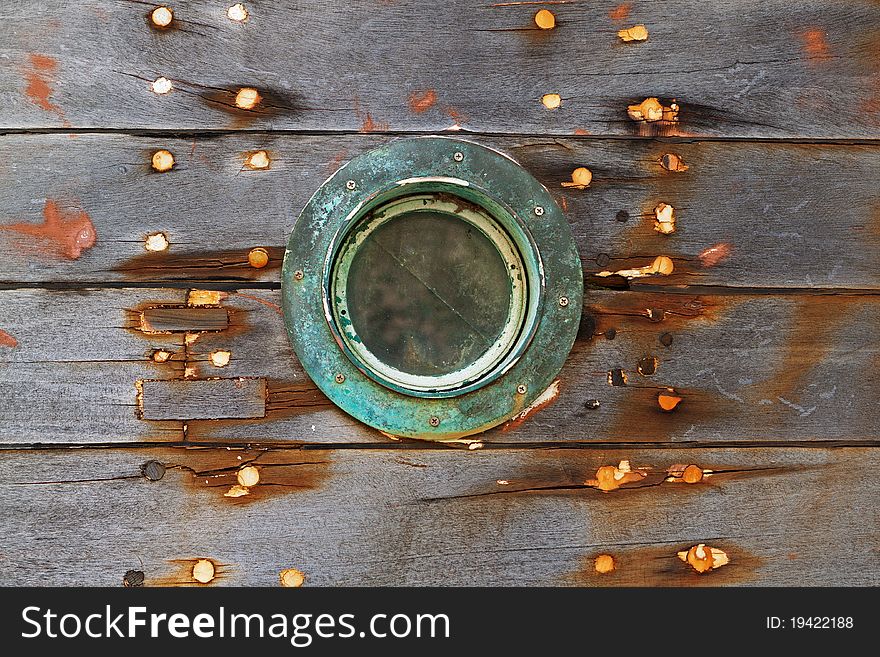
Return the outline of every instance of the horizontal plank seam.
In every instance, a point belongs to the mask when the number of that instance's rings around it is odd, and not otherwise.
[[[0,292],[22,290],[74,291],[93,290],[97,292],[102,290],[183,289],[207,289],[219,291],[280,290],[281,281],[243,281],[179,280],[86,282],[0,282]],[[742,286],[718,284],[708,285],[655,285],[632,282],[627,288],[617,288],[586,285],[587,292],[631,292],[694,295],[800,295],[819,296],[836,295],[875,296],[880,295],[880,288],[869,287],[861,288],[836,287]]]
[[[173,441],[123,443],[103,442],[66,444],[52,443],[16,443],[0,444],[0,453],[10,451],[67,451],[79,449],[109,449],[144,450],[164,448],[203,448],[258,450],[333,451],[378,450],[419,451],[424,450],[459,451],[471,451],[466,444],[451,444],[424,442],[334,443],[289,443],[246,441],[242,442],[226,441],[187,442]],[[606,442],[588,443],[578,442],[514,443],[484,443],[480,451],[524,451],[547,450],[607,451],[634,450],[760,449],[777,448],[804,449],[880,449],[880,440],[853,441],[831,440],[806,441],[802,440],[794,441],[776,440],[772,441],[732,441],[650,442]]]
[[[0,137],[26,135],[74,135],[99,134],[163,138],[176,137],[191,139],[214,139],[224,136],[246,135],[259,136],[325,136],[394,137],[435,135],[453,138],[460,136],[495,138],[514,138],[531,139],[538,138],[595,141],[611,140],[674,143],[736,142],[759,143],[804,144],[854,146],[880,146],[880,138],[843,138],[777,137],[708,136],[690,137],[675,136],[602,134],[578,135],[562,132],[557,133],[535,132],[530,133],[473,131],[465,129],[455,131],[441,130],[414,131],[410,130],[392,131],[332,130],[252,129],[124,128],[24,128],[0,127]]]

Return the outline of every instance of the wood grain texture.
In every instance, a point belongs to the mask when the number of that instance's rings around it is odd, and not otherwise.
[[[153,305],[158,298],[167,303],[184,303],[186,294],[184,290],[103,290],[99,292],[36,293],[32,290],[12,290],[0,293],[0,328],[15,341],[15,347],[0,346],[0,442],[29,443],[147,441],[182,440],[182,423],[174,421],[145,422],[136,418],[137,379],[152,378],[171,372],[183,376],[183,363],[176,358],[160,365],[150,357],[157,349],[179,354],[185,348],[182,334],[145,334],[140,331],[140,306]]]
[[[144,332],[151,333],[199,332],[220,331],[225,330],[228,326],[228,314],[225,309],[213,308],[169,307],[151,307],[143,309],[141,317],[141,325]]]
[[[236,379],[180,380],[144,380],[139,382],[141,394],[141,417],[145,420],[234,419],[264,418],[266,411],[266,379],[241,377]]]
[[[219,565],[213,585],[277,585],[280,570],[293,567],[306,573],[306,585],[570,585],[603,586],[636,585],[878,585],[877,477],[880,455],[877,449],[505,450],[204,450],[137,449],[11,451],[0,457],[0,488],[4,499],[15,499],[0,517],[0,564],[6,585],[119,585],[128,569],[143,570],[147,585],[195,585],[190,573],[196,558],[210,558]],[[583,485],[601,467],[626,459],[647,476],[606,493]],[[731,563],[701,576],[675,554],[700,543],[725,550]],[[696,484],[665,481],[667,468],[689,464],[715,472]],[[259,481],[244,497],[225,497],[245,463],[259,468]],[[592,567],[597,554],[613,555],[617,571],[601,576]],[[141,472],[148,460],[158,460],[167,467],[160,481],[148,481]]]
[[[515,443],[601,441],[662,443],[717,441],[878,441],[880,435],[873,420],[880,396],[880,294],[696,294],[685,291],[650,292],[593,290],[587,293],[580,335],[559,377],[559,394],[548,406],[479,436],[484,442]],[[15,347],[0,347],[0,439],[5,443],[76,443],[159,440],[207,442],[379,443],[389,438],[343,414],[311,383],[288,345],[276,290],[243,290],[217,293],[219,305],[229,313],[228,330],[188,335],[143,333],[136,322],[141,307],[185,302],[186,290],[99,289],[79,292],[19,289],[0,292],[0,328],[18,340]],[[136,419],[136,382],[141,379],[176,381],[181,394],[194,382],[182,379],[258,377],[266,379],[265,416],[254,419],[203,420],[199,418],[261,415],[258,397],[215,399],[209,407],[175,394],[154,403],[148,416],[188,420],[185,435],[181,424]],[[657,396],[671,387],[682,400],[673,412],[662,412]],[[216,352],[229,352],[226,365],[216,365]],[[154,361],[157,349],[168,353],[163,363]]]
[[[630,11],[617,10],[618,0],[573,1],[551,6],[558,20],[555,30],[539,30],[533,21],[536,5],[462,0],[451,2],[345,2],[249,3],[250,18],[243,25],[226,19],[224,3],[196,1],[174,6],[176,22],[164,32],[151,28],[146,18],[151,6],[140,2],[84,2],[52,7],[31,0],[4,11],[0,88],[5,89],[2,125],[8,128],[70,127],[184,129],[401,130],[436,131],[458,127],[479,132],[569,134],[578,129],[595,134],[654,134],[877,139],[880,133],[876,40],[880,9],[872,0],[747,3],[741,0],[624,3]],[[637,125],[627,117],[626,106],[652,96],[681,104],[680,124],[666,127]],[[235,108],[235,94],[244,85],[258,89],[264,100],[252,112]],[[650,37],[645,43],[621,43],[615,32],[636,24],[646,24]],[[173,81],[174,89],[162,97],[150,92],[150,83],[161,75]],[[561,95],[561,107],[549,112],[540,101],[548,92]]]
[[[746,287],[880,288],[880,148],[872,146],[723,142],[664,143],[644,140],[523,138],[478,139],[513,156],[553,192],[569,219],[590,285],[621,286],[625,280],[595,274],[649,265],[658,254],[671,257],[675,268],[672,275],[636,279],[632,285],[716,285]],[[313,192],[346,160],[388,141],[392,137],[241,134],[210,139],[149,138],[103,135],[14,135],[0,138],[0,185],[13,191],[0,201],[0,282],[69,283],[202,281],[245,285],[250,281],[277,282],[285,245],[299,212]],[[64,249],[82,211],[91,219],[97,241],[73,260]],[[676,232],[665,236],[654,229],[654,210],[662,202],[675,207]],[[177,166],[160,175],[150,169],[151,153],[165,147],[175,154]],[[247,170],[243,158],[257,148],[268,150],[272,158],[269,170]],[[562,186],[581,165],[593,170],[592,186],[582,190]],[[67,212],[49,238],[39,234],[52,202]],[[660,165],[663,154],[676,152],[690,168],[670,173]],[[162,232],[171,244],[166,251],[145,251],[145,237]],[[267,248],[270,261],[261,269],[248,264],[248,252],[255,247]]]

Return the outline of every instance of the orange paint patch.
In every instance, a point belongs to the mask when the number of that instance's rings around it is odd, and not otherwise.
[[[18,343],[14,337],[2,330],[0,330],[0,346],[4,347],[15,348]]]
[[[711,267],[718,264],[729,256],[732,250],[731,244],[726,243],[719,243],[702,251],[698,257],[701,263],[705,267]]]
[[[364,118],[362,124],[360,131],[364,133],[387,130],[390,126],[387,124],[379,124],[374,121],[370,113],[367,113]]]
[[[614,21],[622,21],[628,18],[630,13],[631,8],[631,4],[626,2],[617,6],[610,11],[609,12],[609,18]]]
[[[435,104],[437,99],[436,93],[433,89],[429,89],[422,92],[413,92],[409,98],[409,106],[412,111],[416,113],[422,113],[428,110]]]
[[[25,71],[25,77],[27,84],[25,92],[29,100],[35,105],[48,112],[54,113],[62,117],[64,114],[60,107],[52,103],[49,99],[53,92],[50,83],[57,68],[57,63],[53,58],[38,54],[29,54],[30,68]]]
[[[825,36],[825,31],[818,29],[811,29],[802,33],[801,37],[803,41],[803,49],[808,59],[822,61],[826,60],[830,58],[830,51]]]
[[[583,136],[590,135],[590,132],[584,129],[580,128],[576,129],[575,129],[573,134],[579,136]]]
[[[454,126],[459,128],[466,122],[466,117],[459,112],[457,108],[449,106],[449,107],[444,108],[444,112],[454,121]]]
[[[84,211],[75,211],[69,212],[60,210],[55,200],[47,199],[43,209],[44,220],[43,224],[22,223],[0,226],[0,230],[8,230],[32,237],[48,245],[52,254],[75,260],[79,258],[83,251],[94,246],[97,236],[95,228],[88,214]]]

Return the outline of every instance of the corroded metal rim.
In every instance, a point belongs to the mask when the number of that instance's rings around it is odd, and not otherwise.
[[[526,171],[507,156],[474,143],[445,138],[427,137],[397,140],[353,159],[327,180],[307,203],[291,234],[282,271],[282,291],[284,315],[291,344],[309,376],[330,399],[348,413],[387,434],[440,440],[453,439],[483,431],[520,413],[548,387],[561,368],[573,344],[579,326],[583,292],[582,269],[568,223],[548,191]],[[366,366],[362,356],[354,354],[339,330],[331,290],[334,263],[349,231],[374,208],[394,198],[425,191],[451,191],[487,210],[508,231],[529,276],[526,316],[513,346],[488,371],[446,390],[401,391]]]

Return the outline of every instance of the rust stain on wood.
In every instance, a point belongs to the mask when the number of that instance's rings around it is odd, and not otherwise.
[[[231,84],[221,88],[208,87],[191,83],[180,83],[181,87],[191,87],[204,104],[211,108],[220,110],[232,116],[231,129],[246,128],[258,120],[271,118],[282,115],[295,116],[301,111],[300,102],[296,94],[286,90],[269,88],[261,85],[257,91],[251,82],[245,82],[241,84]]]
[[[258,279],[263,276],[263,272],[280,269],[283,261],[284,247],[263,247],[269,255],[269,259],[265,267],[257,269],[251,266],[248,256],[251,249],[247,248],[191,253],[174,253],[170,251],[146,252],[131,258],[114,267],[114,271],[123,275],[126,279],[134,281],[181,280],[194,281],[225,280],[247,281]]]
[[[311,381],[297,382],[278,381],[269,379],[267,387],[267,394],[266,415],[267,419],[276,420],[283,418],[334,408],[334,404]]]
[[[600,553],[591,553],[583,556],[580,568],[563,579],[565,583],[580,586],[600,587],[617,586],[673,586],[677,587],[720,586],[746,583],[756,578],[758,569],[764,565],[765,560],[750,553],[743,548],[724,540],[717,541],[713,539],[712,545],[728,554],[729,563],[723,567],[700,573],[678,558],[677,551],[690,549],[695,544],[654,544],[643,547],[617,546],[610,544],[604,547],[604,554],[613,555],[614,567],[612,572],[597,572],[596,560]]]
[[[93,247],[97,239],[97,233],[89,215],[83,210],[68,210],[59,208],[58,202],[48,198],[43,206],[43,224],[35,224],[26,222],[2,225],[0,229],[14,232],[34,239],[36,244],[46,255],[73,260],[79,259],[83,252]]]
[[[615,410],[614,419],[608,426],[601,427],[599,434],[605,439],[612,441],[624,441],[631,440],[633,435],[633,427],[639,427],[642,434],[641,438],[655,442],[665,442],[693,427],[701,427],[725,415],[729,410],[734,402],[717,393],[701,389],[676,387],[675,395],[683,400],[668,411],[659,405],[657,388],[630,386]]]
[[[170,572],[153,577],[146,573],[143,582],[143,586],[158,587],[186,587],[214,585],[224,580],[232,571],[231,566],[206,557],[191,557],[193,558],[173,559],[167,560],[172,568]],[[210,568],[205,568],[206,563],[210,564]]]
[[[332,460],[329,452],[284,450],[194,449],[190,448],[183,454],[169,454],[167,467],[181,469],[188,473],[183,480],[185,487],[194,492],[209,492],[215,496],[217,503],[237,505],[248,505],[277,496],[321,489],[329,479]],[[247,492],[242,495],[226,495],[235,487],[246,488]],[[251,471],[256,471],[258,476],[250,476]]]
[[[813,296],[803,297],[793,306],[791,323],[787,329],[787,335],[776,363],[770,366],[768,376],[754,383],[751,390],[746,391],[746,398],[755,403],[779,402],[788,406],[803,417],[807,416],[816,408],[805,408],[800,405],[801,394],[809,376],[818,365],[822,364],[837,343],[835,337],[843,328],[852,324],[856,319],[853,307],[873,302],[870,298],[856,295],[836,294],[832,296]]]
[[[688,327],[713,324],[739,304],[743,303],[743,299],[733,296],[686,295],[643,292],[631,292],[627,294],[610,294],[602,297],[600,302],[590,304],[584,308],[584,314],[593,330],[593,336],[601,336],[612,330],[616,336],[631,331],[643,331],[650,328],[650,324],[656,324],[658,334],[678,331]]]

